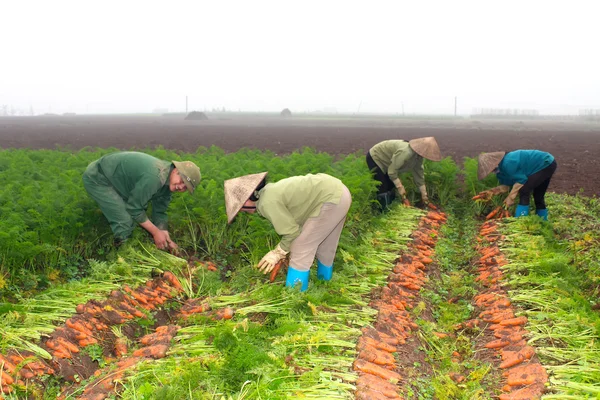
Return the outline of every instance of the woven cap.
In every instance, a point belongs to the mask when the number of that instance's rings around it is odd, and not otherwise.
[[[261,172],[263,173],[251,174],[227,180],[224,183],[224,190],[226,210],[228,221],[230,224],[239,212],[243,205],[250,197],[261,182],[269,172]]]
[[[200,182],[201,178],[200,170],[196,164],[190,161],[171,161],[177,169],[179,174],[183,180],[189,192],[193,193],[195,189]]]
[[[442,158],[440,150],[436,140],[434,137],[424,137],[410,140],[409,145],[416,153],[424,158],[428,159],[432,161],[440,161]]]
[[[479,180],[483,179],[487,176],[499,165],[503,158],[506,152],[492,152],[488,153],[481,153],[478,158],[478,178]]]

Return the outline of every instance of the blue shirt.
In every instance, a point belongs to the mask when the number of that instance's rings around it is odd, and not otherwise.
[[[517,150],[508,153],[504,156],[498,167],[500,171],[496,174],[500,184],[511,186],[516,183],[525,184],[530,176],[549,166],[554,161],[554,157],[549,153],[537,150]]]

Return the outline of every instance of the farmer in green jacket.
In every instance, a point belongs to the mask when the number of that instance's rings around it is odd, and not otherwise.
[[[167,226],[168,220],[166,211],[171,200],[171,192],[193,192],[201,180],[200,169],[191,161],[164,161],[144,153],[136,152],[118,152],[103,156],[89,165],[83,175],[84,187],[92,198],[97,202],[108,221],[113,232],[115,245],[118,246],[131,235],[136,223],[148,231],[153,237],[158,249],[175,249],[179,246],[170,239]],[[150,202],[152,206],[152,215],[150,220],[145,211]]]
[[[412,172],[415,185],[419,188],[423,202],[427,205],[429,201],[425,184],[424,175],[423,159],[426,158],[433,161],[440,161],[442,157],[438,144],[434,137],[425,137],[408,141],[400,140],[389,140],[378,143],[367,152],[366,161],[369,168],[374,174],[374,178],[381,183],[378,189],[377,198],[383,210],[393,201],[395,194],[394,187],[396,188],[403,202],[408,205],[405,188],[399,178],[399,174],[406,172]]]
[[[479,196],[485,199],[489,199],[494,195],[511,191],[503,203],[508,208],[514,204],[516,196],[519,195],[519,202],[515,211],[515,217],[529,216],[530,200],[531,194],[533,194],[536,210],[536,214],[544,220],[548,220],[548,212],[545,202],[545,195],[551,179],[558,166],[552,154],[537,150],[516,150],[509,152],[493,152],[480,154],[478,160],[478,179],[483,179],[492,172],[496,173],[500,185],[480,193]]]
[[[269,272],[290,252],[290,261],[285,285],[293,287],[300,282],[301,292],[308,289],[309,272],[316,255],[317,261],[317,278],[329,281],[332,277],[333,264],[339,240],[351,202],[351,196],[347,187],[338,179],[326,174],[311,174],[283,179],[275,183],[266,184],[266,172],[248,175],[224,181],[227,218],[229,224],[240,211],[259,214],[270,221],[278,234],[282,236],[279,244],[262,258],[257,266],[263,273]]]

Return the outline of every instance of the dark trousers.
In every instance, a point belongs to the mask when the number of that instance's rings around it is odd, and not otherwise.
[[[369,152],[366,153],[366,159],[367,165],[370,171],[374,174],[374,179],[382,183],[381,184],[378,189],[378,194],[383,194],[394,190],[395,186],[389,177],[386,172],[382,171],[380,167],[374,161]]]
[[[529,205],[532,191],[533,194],[536,210],[546,209],[546,206],[544,198],[551,179],[557,167],[556,161],[553,161],[549,166],[528,177],[526,184],[519,190],[520,198],[519,205]]]

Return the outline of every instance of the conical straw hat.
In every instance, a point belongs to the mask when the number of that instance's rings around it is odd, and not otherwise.
[[[479,155],[478,160],[478,178],[479,180],[483,179],[487,176],[499,165],[503,158],[506,152],[491,152],[489,153],[483,153]]]
[[[251,174],[227,180],[224,183],[224,192],[226,208],[226,212],[228,219],[228,223],[231,223],[232,221],[239,212],[243,205],[250,197],[260,183],[269,172],[261,172],[263,173]]]
[[[440,161],[442,158],[440,150],[436,140],[434,137],[426,137],[424,138],[413,139],[409,141],[409,144],[413,151],[414,151],[421,156],[432,161]]]

